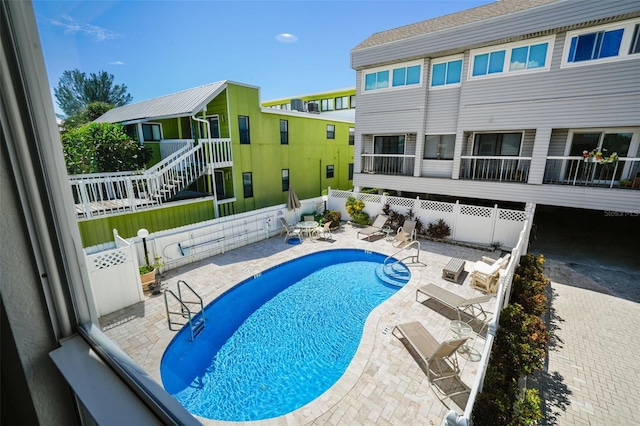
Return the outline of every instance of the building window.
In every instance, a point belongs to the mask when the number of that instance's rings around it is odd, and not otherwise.
[[[455,141],[455,134],[449,134],[447,135],[426,135],[423,159],[449,160],[453,160]]]
[[[348,96],[342,96],[344,97],[339,97],[335,98],[335,108],[336,110],[347,109],[349,108],[348,102],[349,98]]]
[[[397,135],[393,136],[374,136],[374,154],[404,154],[405,135]]]
[[[472,74],[474,77],[503,72],[505,55],[507,51],[503,50],[493,52],[476,55],[473,61],[473,70]]]
[[[528,46],[524,46],[512,49],[509,70],[514,71],[526,69],[532,69],[545,67],[547,53],[548,43],[539,44]]]
[[[333,98],[329,98],[331,99],[322,99],[321,102],[321,110],[324,111],[329,111],[333,110]]]
[[[205,117],[209,124],[209,128],[211,132],[211,135],[208,135],[205,123],[199,121],[198,126],[200,138],[220,138],[220,132],[219,119],[218,115],[213,116]]]
[[[281,181],[282,183],[282,190],[283,192],[288,191],[289,185],[289,169],[282,169]]]
[[[326,135],[327,139],[335,139],[335,125],[330,125],[330,124],[326,126]]]
[[[326,178],[333,178],[334,176],[334,166],[332,165],[327,165],[326,168]]]
[[[433,87],[458,84],[461,82],[461,76],[463,59],[457,59],[438,63],[434,63],[432,67],[431,80],[431,86]]]
[[[306,102],[306,108],[308,112],[319,112],[319,103],[316,99],[316,101],[310,101]]]
[[[609,31],[602,31],[579,35],[572,37],[568,55],[568,62],[573,62],[588,61],[602,58],[618,56],[622,39],[625,30],[621,28]]]
[[[240,144],[250,144],[250,139],[249,116],[238,116],[239,127],[240,139]]]
[[[289,141],[288,136],[288,120],[280,120],[280,143],[284,145],[288,144]]]
[[[144,141],[161,141],[161,124],[142,124],[143,137]]]
[[[389,70],[384,70],[386,71],[382,71],[366,74],[365,77],[365,91],[381,89],[389,87]]]
[[[349,145],[354,145],[355,139],[355,128],[351,127],[349,127]]]
[[[350,108],[356,108],[356,95],[351,95],[350,98]]]
[[[354,165],[353,163],[349,163],[348,168],[348,180],[352,181],[353,180],[354,170]]]
[[[479,133],[475,134],[474,141],[473,154],[476,156],[518,156],[520,152],[522,133],[518,132],[519,133]]]
[[[252,173],[253,172],[244,172],[243,174],[242,172],[243,189],[244,199],[251,198],[254,196],[253,195]]]
[[[393,69],[393,76],[392,85],[395,87],[399,86],[412,85],[419,84],[420,80],[420,75],[421,65],[415,65],[413,66],[398,68]]]
[[[629,50],[629,54],[636,54],[640,53],[640,24],[636,24],[635,26],[633,35],[630,48]]]

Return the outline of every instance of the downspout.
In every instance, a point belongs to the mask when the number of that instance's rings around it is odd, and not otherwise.
[[[217,218],[219,217],[219,213],[217,201],[216,185],[215,178],[215,174],[213,168],[209,167],[212,185],[212,190],[214,198],[214,209],[215,217]],[[210,125],[208,121],[197,117],[194,115],[191,116],[192,120],[203,123],[206,126],[208,139],[212,139],[209,137],[211,136]],[[207,155],[207,162],[210,167],[209,155]]]

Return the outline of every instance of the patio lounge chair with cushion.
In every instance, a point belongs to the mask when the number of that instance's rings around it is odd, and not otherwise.
[[[366,228],[362,229],[357,232],[357,236],[359,239],[360,234],[366,235],[369,242],[372,235],[377,235],[379,234],[384,235],[382,229],[385,225],[388,219],[388,217],[384,215],[378,215],[372,225]]]
[[[300,242],[301,244],[302,240],[301,231],[300,229],[293,228],[288,225],[284,219],[285,218],[280,218],[280,221],[282,225],[282,231],[286,234],[284,240],[285,242],[292,238],[297,238]]]
[[[416,290],[416,301],[418,301],[418,296],[421,294],[433,299],[457,311],[458,319],[462,321],[461,314],[464,313],[472,317],[471,320],[477,320],[484,323],[487,320],[490,313],[485,311],[481,304],[488,302],[495,296],[490,294],[468,299],[451,292],[443,288],[431,283],[421,287]]]
[[[392,332],[397,338],[404,338],[407,342],[416,352],[420,358],[425,364],[427,370],[429,382],[433,383],[451,377],[458,377],[460,370],[457,358],[456,353],[463,345],[468,338],[455,339],[439,343],[421,323],[416,321],[398,325],[395,326]],[[446,394],[450,396],[453,394]]]
[[[475,262],[471,275],[471,286],[486,293],[494,293],[497,291],[497,287],[500,271],[502,269],[506,266],[511,254],[508,254],[503,257],[496,260],[483,256],[481,261]]]
[[[398,228],[396,235],[392,244],[397,247],[403,246],[411,242],[415,239],[416,235],[416,221],[412,220],[405,220],[402,226]]]

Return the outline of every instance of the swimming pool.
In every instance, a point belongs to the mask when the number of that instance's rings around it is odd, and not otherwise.
[[[334,384],[346,370],[359,345],[365,321],[371,311],[399,289],[385,284],[377,278],[375,270],[384,260],[384,255],[358,250],[341,249],[324,251],[305,256],[270,269],[237,285],[205,307],[206,327],[194,342],[190,342],[188,329],[180,330],[164,353],[160,370],[164,387],[193,414],[210,419],[232,421],[245,421],[271,418],[286,414],[312,401]]]

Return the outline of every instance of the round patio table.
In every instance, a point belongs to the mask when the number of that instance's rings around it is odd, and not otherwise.
[[[301,230],[302,234],[306,234],[309,239],[310,239],[312,230],[318,227],[318,225],[319,225],[317,221],[300,221],[302,222],[298,222],[295,226],[299,229]]]

